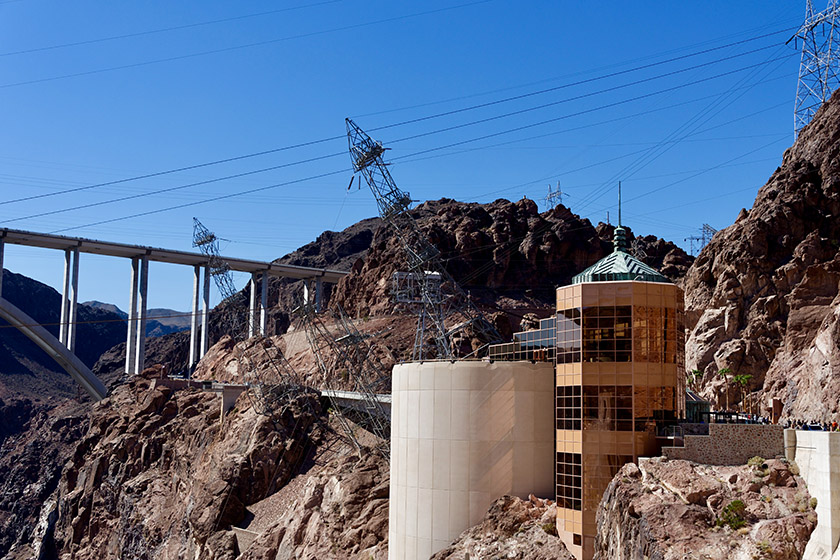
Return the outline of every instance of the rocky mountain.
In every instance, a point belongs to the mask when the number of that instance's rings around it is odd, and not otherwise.
[[[727,367],[733,374],[751,375],[748,386],[754,402],[766,403],[769,398],[781,398],[785,416],[825,421],[840,420],[840,404],[834,396],[840,391],[840,219],[840,97],[836,91],[785,153],[781,165],[759,191],[751,210],[742,210],[733,225],[718,232],[694,262],[685,278],[686,306],[691,332],[687,342],[686,368],[703,372],[698,384],[706,397],[723,404],[728,389],[730,402],[738,401],[738,391],[716,372]]]
[[[786,462],[776,459],[737,467],[718,467],[699,465],[685,461],[657,458],[624,465],[605,491],[597,513],[598,535],[596,539],[595,560],[634,560],[642,557],[660,560],[678,560],[693,558],[799,560],[810,536],[816,526],[815,499],[809,495],[804,482]]]
[[[179,332],[190,329],[191,321],[191,315],[187,312],[180,312],[175,310],[164,308],[149,308],[147,312],[146,337],[157,337],[176,332]],[[93,300],[82,303],[84,305],[112,312],[127,320],[128,314],[120,309],[116,305]]]

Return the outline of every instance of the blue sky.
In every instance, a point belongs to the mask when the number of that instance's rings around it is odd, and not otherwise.
[[[0,224],[7,227],[190,250],[193,215],[224,239],[223,254],[269,260],[288,253],[328,229],[338,230],[377,212],[369,189],[346,191],[351,174],[343,133],[347,115],[388,147],[395,182],[418,200],[448,197],[466,201],[541,199],[558,180],[571,210],[596,222],[616,217],[616,185],[623,181],[625,223],[637,233],[654,234],[682,244],[705,223],[719,229],[730,225],[742,207],[749,207],[793,139],[793,107],[799,59],[793,45],[784,45],[804,16],[804,2],[603,2],[430,0],[422,3],[347,0],[286,2],[61,2],[46,0],[0,0]],[[80,297],[128,305],[128,262],[82,254]],[[150,278],[152,307],[189,308],[192,271],[153,263]],[[58,287],[64,260],[55,251],[7,247],[6,267]],[[146,179],[61,194],[66,190],[326,139],[313,145]]]

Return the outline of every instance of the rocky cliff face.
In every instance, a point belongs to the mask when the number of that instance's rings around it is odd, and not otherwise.
[[[69,401],[59,403],[37,403],[23,398],[5,403],[0,400],[0,511],[0,559],[11,549],[10,558],[38,558],[44,534],[50,522],[49,508],[44,509],[58,486],[64,465],[72,454],[76,444],[86,431],[88,424],[87,409],[90,405]]]
[[[627,560],[643,558],[654,560],[675,560],[689,558],[740,560],[768,559],[777,560],[799,560],[817,521],[813,502],[802,479],[795,475],[790,465],[778,460],[771,460],[751,466],[733,467],[711,467],[680,461],[652,459],[623,467],[608,486],[597,513],[598,535],[596,541],[595,560]]]
[[[687,370],[701,370],[704,395],[723,404],[726,382],[715,373],[727,367],[735,374],[750,374],[749,390],[761,390],[753,397],[766,402],[769,397],[780,397],[784,403],[784,415],[807,419],[840,420],[840,405],[834,396],[840,389],[840,323],[840,290],[840,157],[840,96],[835,94],[822,108],[783,157],[782,164],[759,191],[752,210],[742,210],[735,224],[717,233],[692,266],[685,279],[686,307],[691,330],[687,345]],[[730,402],[737,401],[737,390],[729,386]]]
[[[557,535],[555,523],[556,517],[556,506],[552,501],[540,499],[532,496],[530,500],[523,500],[517,497],[503,496],[494,502],[481,523],[465,531],[448,547],[431,556],[433,560],[461,560],[467,558],[498,558],[528,560],[570,560],[574,558]]]

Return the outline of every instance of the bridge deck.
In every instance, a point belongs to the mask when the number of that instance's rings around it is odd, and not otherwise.
[[[154,261],[186,265],[205,265],[208,260],[206,256],[200,253],[167,249],[145,246],[102,241],[84,238],[64,236],[3,228],[0,228],[0,239],[6,243],[64,250],[78,247],[80,252],[127,258],[146,256],[150,261]],[[330,269],[279,264],[269,262],[235,258],[221,257],[233,270],[243,272],[264,272],[272,276],[302,279],[317,277],[328,283],[334,283],[349,273]]]

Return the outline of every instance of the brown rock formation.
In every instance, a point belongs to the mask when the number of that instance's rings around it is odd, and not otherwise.
[[[465,531],[448,547],[431,556],[433,560],[461,560],[465,558],[498,558],[528,560],[570,560],[574,558],[557,535],[555,522],[556,516],[556,506],[552,501],[539,499],[532,496],[530,500],[523,500],[517,497],[503,496],[494,502],[481,523]]]
[[[303,475],[276,496],[251,508],[259,511],[281,503],[285,506],[276,516],[276,520],[263,529],[256,523],[259,534],[244,553],[240,560],[319,560],[323,559],[384,560],[387,554],[389,475],[387,463],[375,454],[369,454],[362,460],[352,455],[345,455],[331,460],[314,474]]]
[[[785,152],[782,164],[759,191],[751,211],[742,210],[735,224],[717,233],[690,268],[685,281],[687,315],[691,331],[686,350],[687,369],[703,371],[703,394],[723,404],[725,383],[716,371],[727,367],[735,374],[752,374],[748,389],[764,389],[757,397],[780,397],[784,402],[784,415],[825,421],[840,419],[840,405],[834,396],[840,389],[840,352],[838,334],[840,258],[840,96],[835,94],[801,133],[793,146]],[[729,386],[729,402],[738,401],[736,388]]]
[[[449,271],[473,297],[490,307],[503,307],[515,302],[519,316],[531,308],[545,310],[553,301],[555,287],[568,283],[574,275],[612,251],[612,227],[601,224],[596,228],[563,206],[539,214],[536,203],[528,199],[511,202],[503,199],[487,204],[463,203],[448,199],[424,202],[411,212],[429,239],[439,249]],[[378,315],[392,311],[389,295],[391,277],[394,272],[405,268],[405,258],[397,240],[386,227],[375,233],[367,255],[353,265],[351,275],[341,281],[335,289],[335,301],[356,316]],[[687,269],[692,259],[673,244],[651,237],[639,238],[639,246],[649,255],[645,260],[651,265],[664,268],[676,281]],[[513,316],[511,323],[518,324],[519,319]]]
[[[745,560],[759,559],[792,560],[800,558],[817,521],[814,506],[803,480],[792,473],[787,463],[776,459],[752,466],[728,467],[703,466],[685,461],[669,461],[659,458],[625,465],[616,475],[605,492],[597,514],[596,560],[627,560],[641,558],[672,560],[691,558]]]
[[[220,421],[219,397],[195,390],[173,391],[165,387],[150,388],[150,380],[139,376],[93,407],[88,432],[82,437],[62,475],[58,491],[55,543],[59,558],[233,558],[237,546],[235,536],[227,529],[243,519],[246,507],[275,492],[291,478],[306,455],[307,443],[318,436],[318,417],[311,412],[320,406],[312,396],[301,396],[295,403],[271,416],[260,416],[247,406],[247,397],[242,395],[243,407],[228,414],[223,425]]]

